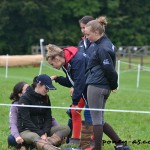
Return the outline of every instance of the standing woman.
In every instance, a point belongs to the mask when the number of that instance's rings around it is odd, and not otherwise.
[[[85,35],[85,30],[84,32],[86,24],[90,21],[94,20],[95,19],[91,16],[85,16],[83,17],[79,20],[79,22],[80,28],[83,35],[82,39],[81,40],[78,44],[78,50],[81,52],[87,54],[90,58],[91,54],[92,52],[93,54],[93,49],[91,48],[94,48],[94,43],[92,43],[87,39]]]
[[[89,131],[87,130],[88,126],[92,124],[92,120],[91,117],[90,112],[89,110],[85,110],[84,113],[84,117],[86,121],[87,122],[83,121],[82,121],[81,117],[82,116],[75,113],[72,113],[74,111],[71,111],[71,117],[72,116],[68,121],[68,126],[70,127],[71,131],[71,132],[67,138],[66,143],[68,143],[69,139],[71,136],[74,138],[79,138],[77,139],[81,138],[82,142],[84,137],[84,142],[87,137],[88,137],[87,134],[89,134]],[[82,53],[84,53],[90,57],[90,56],[93,51],[91,48],[94,47],[94,44],[93,44],[85,37],[84,33],[85,25],[90,21],[95,19],[91,16],[85,16],[83,17],[79,20],[79,24],[81,31],[83,35],[83,36],[78,44],[78,51]],[[86,100],[81,100],[80,103],[83,103],[82,106],[85,106],[83,107],[88,108],[88,105]],[[72,97],[73,94],[73,90],[75,89],[71,88],[70,92]],[[80,124],[80,128],[81,129],[77,128],[76,121],[78,125],[79,124]],[[72,119],[76,118],[76,120],[75,121]],[[81,128],[81,124],[82,122],[82,127]],[[72,135],[72,131],[73,131],[73,135]],[[80,133],[81,131],[81,135]],[[79,125],[78,126],[79,128]],[[74,134],[75,133],[77,134]]]
[[[82,99],[87,100],[87,87],[85,83],[86,79],[85,76],[86,68],[88,63],[89,57],[84,53],[78,52],[77,48],[73,47],[69,47],[62,49],[56,45],[50,44],[46,46],[47,50],[47,60],[50,65],[54,68],[57,69],[61,69],[61,67],[66,74],[66,77],[60,76],[51,76],[51,79],[63,86],[68,87],[73,87],[72,99],[72,103],[71,107],[76,109],[71,109],[73,128],[73,137],[70,142],[71,143],[78,143],[79,145],[80,140],[81,120],[81,110],[77,110],[76,108],[83,108],[84,106],[84,102],[81,102],[84,100]],[[88,129],[89,133],[84,139],[83,141],[81,138],[81,148],[85,149],[86,148],[90,146],[91,135],[92,129],[92,125],[89,125],[87,129]],[[85,122],[87,122],[88,123],[90,119],[89,118],[91,117],[89,112],[89,116],[85,117]],[[86,118],[88,119],[87,121]]]
[[[18,128],[21,136],[27,144],[35,144],[38,150],[55,150],[58,148],[54,146],[58,146],[61,145],[62,140],[69,134],[70,130],[68,126],[65,127],[59,126],[52,127],[52,116],[51,107],[50,109],[51,104],[50,99],[48,95],[49,90],[55,90],[55,88],[52,84],[51,78],[47,75],[46,74],[42,74],[34,78],[32,86],[28,86],[26,93],[20,97],[19,102],[20,105],[27,105],[34,106],[32,107],[19,107],[18,110],[19,110],[18,115]],[[43,108],[43,106],[46,107],[50,107],[48,108]],[[37,107],[33,107],[35,106],[34,105],[39,106]]]
[[[99,20],[99,18],[95,20],[88,22],[85,27],[85,33],[86,37],[90,42],[94,42],[97,46],[96,46],[94,51],[91,56],[89,62],[86,75],[87,77],[86,82],[88,86],[87,92],[87,96],[89,107],[95,109],[104,109],[105,107],[106,100],[107,100],[109,96],[111,91],[117,89],[118,85],[117,83],[118,77],[117,73],[115,69],[116,59],[115,51],[115,47],[110,40],[105,34],[105,26],[107,25],[107,21],[105,17],[104,17]],[[123,144],[121,140],[114,130],[113,129],[108,123],[104,122],[104,112],[102,111],[91,111],[92,120],[93,124],[93,128],[95,144],[94,150],[101,150],[102,148],[102,142],[101,144],[103,132],[105,129],[105,134],[110,137],[112,141],[116,143],[115,149],[118,150],[130,150],[129,146]]]

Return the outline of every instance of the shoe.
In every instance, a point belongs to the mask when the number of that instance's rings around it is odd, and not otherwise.
[[[84,149],[86,150],[93,150],[95,148],[93,147],[89,147],[89,148]]]
[[[127,150],[131,150],[129,146],[127,145],[126,145],[122,147],[124,148],[122,149]]]
[[[122,147],[116,147],[115,145],[115,150],[131,150],[129,146],[127,145],[122,145]]]
[[[84,149],[76,148],[65,148],[63,149],[60,150],[82,150]]]

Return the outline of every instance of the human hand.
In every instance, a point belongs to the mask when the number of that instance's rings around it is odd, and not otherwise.
[[[113,93],[116,93],[117,91],[117,89],[112,90]]]
[[[74,90],[73,86],[72,88],[71,86],[70,93],[71,98],[72,97]]]
[[[25,141],[21,138],[23,137],[18,136],[20,137],[15,138],[15,139],[18,144],[21,144]]]
[[[46,141],[47,141],[47,133],[46,133],[42,135],[41,138]]]
[[[50,76],[51,80],[56,80],[57,76],[51,76],[51,78]]]

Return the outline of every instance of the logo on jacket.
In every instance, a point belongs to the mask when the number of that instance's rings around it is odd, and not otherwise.
[[[84,45],[80,45],[79,47],[84,47]]]
[[[105,59],[103,62],[104,65],[110,64],[108,59]]]
[[[115,48],[115,47],[112,43],[112,49],[114,52]]]

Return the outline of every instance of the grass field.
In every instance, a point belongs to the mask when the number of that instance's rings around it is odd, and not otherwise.
[[[131,110],[146,111],[150,111],[150,93],[149,95],[150,88],[150,84],[149,80],[150,72],[142,70],[141,72],[140,83],[139,88],[136,88],[137,71],[136,67],[129,69],[126,64],[121,64],[120,79],[120,84],[119,89],[116,93],[112,93],[108,100],[106,105],[106,109],[123,110]],[[150,150],[150,133],[149,135],[150,127],[149,125],[150,121],[150,114],[134,113],[125,112],[127,113],[119,112],[115,112],[105,111],[105,121],[109,122],[114,128],[122,139],[127,142],[130,146],[132,150]],[[17,68],[9,68],[8,73],[8,79],[5,78],[5,68],[0,68],[0,104],[10,104],[9,96],[11,92],[14,85],[19,81],[25,81],[29,83],[29,85],[32,81],[33,77],[39,74],[39,68],[29,67],[21,67]],[[8,116],[10,107],[6,106],[0,106],[0,150],[7,150],[7,137],[9,134],[9,127]],[[68,107],[71,102],[69,94],[69,89],[61,86],[53,82],[57,89],[56,91],[50,91],[49,93],[51,100],[53,106]],[[65,125],[67,124],[68,117],[65,109],[52,109],[53,115],[57,120],[60,124]],[[64,75],[63,71],[58,71],[52,68],[45,63],[43,66],[42,72],[51,75]],[[114,144],[110,143],[110,139],[104,135],[103,138],[104,142],[103,150],[113,150]],[[149,65],[146,66],[150,67]]]

